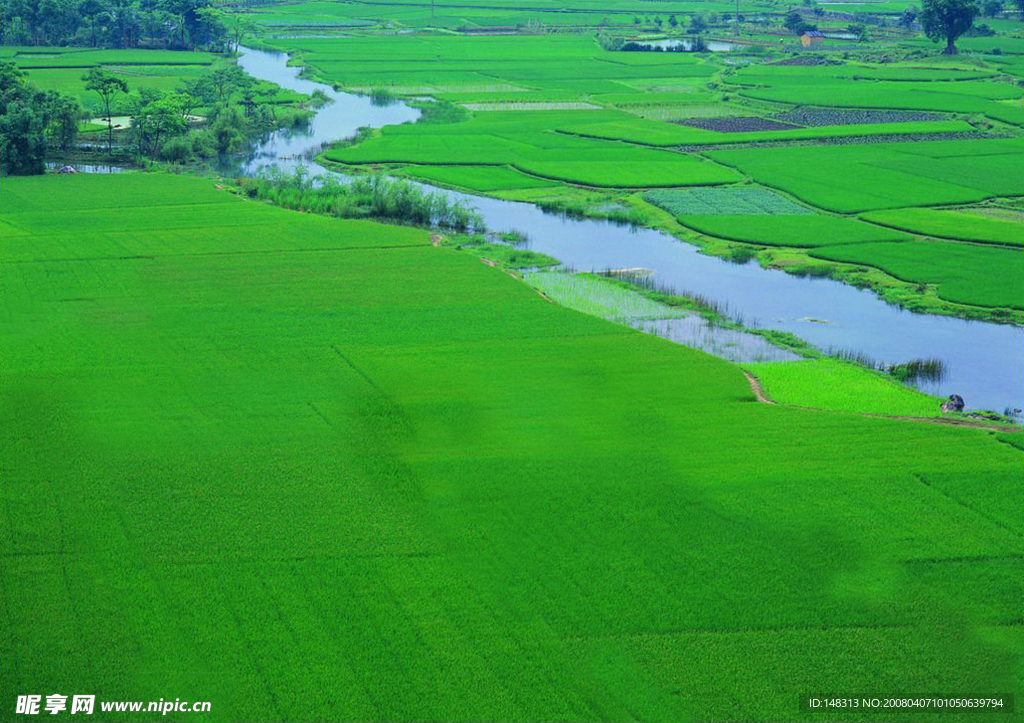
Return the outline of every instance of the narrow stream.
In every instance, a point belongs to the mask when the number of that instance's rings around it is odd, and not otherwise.
[[[543,252],[580,271],[643,267],[652,270],[652,278],[681,292],[700,294],[726,307],[730,314],[740,316],[746,325],[792,332],[823,350],[840,349],[859,353],[881,363],[896,364],[915,359],[941,359],[946,373],[941,381],[920,381],[915,384],[926,392],[943,396],[958,392],[972,409],[990,409],[998,412],[1024,407],[1024,328],[909,312],[881,301],[874,293],[827,279],[799,277],[761,267],[755,262],[738,264],[698,253],[698,249],[657,230],[626,227],[602,221],[571,219],[548,213],[531,204],[445,191],[450,197],[465,199],[482,214],[490,230],[518,230],[528,234],[531,250]],[[225,173],[254,174],[263,166],[277,165],[286,170],[304,163],[313,174],[330,173],[309,160],[325,144],[351,136],[359,128],[416,121],[420,112],[402,103],[375,106],[369,97],[340,92],[326,85],[298,77],[300,68],[287,65],[287,55],[242,48],[239,65],[253,76],[305,94],[318,89],[334,100],[319,110],[307,129],[278,131],[256,143],[247,156],[220,169]],[[648,324],[645,329],[679,341],[687,341],[669,324]]]

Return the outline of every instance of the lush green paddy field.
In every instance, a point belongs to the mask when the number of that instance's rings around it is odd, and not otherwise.
[[[106,699],[210,699],[213,709],[194,720],[786,720],[814,718],[797,707],[801,695],[1022,695],[1021,451],[985,431],[758,404],[738,366],[550,303],[524,284],[466,254],[431,245],[426,232],[294,213],[234,197],[207,180],[155,175],[4,178],[1,328],[5,334],[0,435],[4,503],[0,677],[6,706],[23,693],[89,692]],[[932,712],[875,710],[850,714],[855,720],[937,720]],[[1014,720],[1019,714],[948,710],[942,721]],[[106,219],[115,215],[143,225],[114,229]]]
[[[744,364],[744,368],[756,376],[769,399],[778,403],[821,409],[895,416],[940,417],[939,404],[936,399],[909,387],[893,383],[892,379],[880,373],[866,373],[863,368],[837,359],[823,358],[794,362],[772,362]]]
[[[1018,221],[974,216],[959,221],[929,207],[983,203],[991,198],[1024,196],[1024,152],[1018,127],[1024,124],[1021,89],[1002,56],[912,59],[882,63],[832,54],[822,66],[779,65],[773,55],[609,52],[584,35],[473,37],[462,35],[273,39],[268,42],[298,54],[313,73],[340,86],[364,90],[387,86],[397,94],[430,95],[463,108],[451,121],[387,127],[356,143],[327,151],[326,159],[355,166],[389,165],[426,181],[514,199],[558,203],[596,190],[643,207],[641,198],[671,213],[663,228],[702,243],[736,242],[766,248],[810,248],[863,243],[850,252],[816,254],[817,259],[843,259],[905,281],[942,287],[945,299],[975,306],[1014,306],[1024,295],[1024,277],[1017,276],[1020,252],[992,253],[976,246],[952,248],[931,238],[1019,245]],[[670,196],[688,188],[729,187],[750,182],[782,192],[778,197],[798,210],[789,213],[677,210]],[[943,269],[955,253],[964,287],[954,291]],[[898,251],[922,251],[897,265],[892,244],[917,237],[920,243]],[[995,263],[997,289],[987,282]]]

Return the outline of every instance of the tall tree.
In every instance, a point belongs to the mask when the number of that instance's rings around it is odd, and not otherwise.
[[[0,115],[0,173],[7,175],[30,175],[43,173],[45,168],[46,142],[42,120],[30,105],[19,100],[8,105],[5,112]]]
[[[112,153],[113,127],[111,115],[111,105],[114,98],[121,93],[128,93],[128,83],[122,78],[113,74],[101,67],[94,67],[82,78],[86,83],[85,88],[98,93],[102,100],[108,127],[108,154]]]
[[[1003,9],[1003,4],[1002,0],[985,0],[982,6],[983,14],[988,17],[995,18]]]
[[[908,6],[901,14],[898,21],[899,25],[909,32],[917,19],[918,13],[918,9],[912,6]]]
[[[971,28],[979,12],[979,6],[972,0],[924,0],[922,12],[920,18],[925,33],[933,42],[946,41],[946,47],[942,54],[954,55],[958,52],[954,42]]]
[[[255,25],[252,20],[241,15],[235,15],[232,20],[230,29],[234,52],[238,52],[241,44],[247,35],[251,34],[255,30]]]
[[[42,92],[26,82],[24,73],[12,63],[0,61],[0,174],[39,174],[45,171],[45,158],[49,138],[64,148],[74,143],[80,113],[80,109],[76,99],[53,91]]]

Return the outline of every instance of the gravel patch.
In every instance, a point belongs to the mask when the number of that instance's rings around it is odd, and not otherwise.
[[[911,122],[943,120],[943,114],[927,112],[876,110],[842,110],[811,109],[807,110],[793,110],[777,114],[772,117],[778,120],[809,127]]]
[[[677,121],[677,124],[703,129],[727,133],[790,130],[800,126],[760,117],[746,116],[737,117],[707,118],[695,118]]]

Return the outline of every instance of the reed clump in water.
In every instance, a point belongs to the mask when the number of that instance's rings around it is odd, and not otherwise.
[[[412,225],[443,228],[461,232],[482,232],[485,228],[484,220],[478,212],[462,200],[452,200],[444,193],[427,191],[414,183],[377,174],[356,177],[349,182],[343,182],[333,177],[310,178],[303,167],[289,174],[273,167],[256,178],[238,178],[237,183],[246,195],[292,209],[347,218],[369,218]]]

